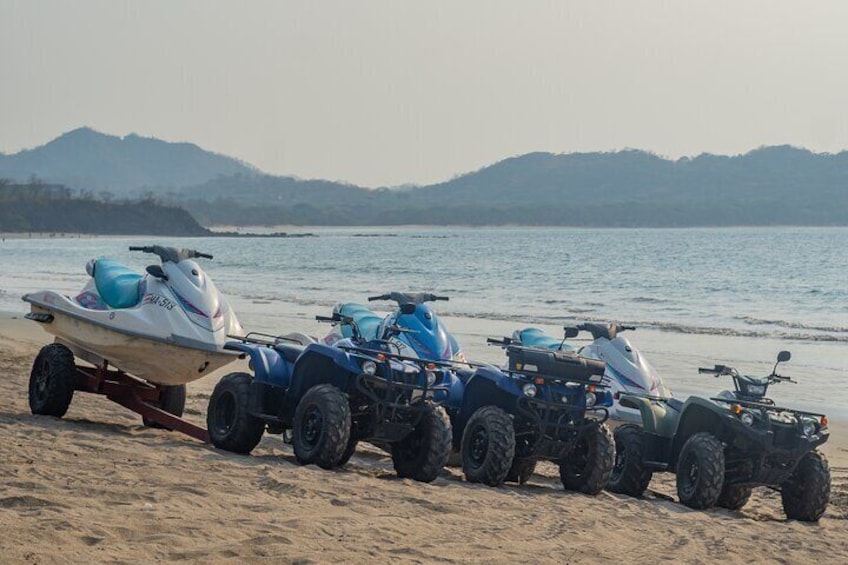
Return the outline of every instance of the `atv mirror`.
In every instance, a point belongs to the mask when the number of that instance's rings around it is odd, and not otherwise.
[[[789,351],[783,350],[785,351],[780,351],[777,357],[777,363],[789,361],[791,358],[791,354]]]
[[[400,305],[401,313],[407,315],[415,313],[417,306],[413,303],[405,303]]]
[[[572,327],[568,326],[564,327],[564,335],[566,339],[571,338],[578,336],[579,332],[577,328],[572,326]]]

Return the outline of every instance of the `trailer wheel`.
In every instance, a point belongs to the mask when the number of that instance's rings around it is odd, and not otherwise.
[[[321,384],[311,388],[303,395],[295,410],[293,433],[294,452],[298,462],[304,465],[314,463],[325,469],[331,469],[339,465],[349,440],[351,429],[351,416],[347,397],[337,387],[327,384]]]
[[[812,451],[804,455],[790,478],[782,485],[781,496],[784,509],[788,518],[803,521],[816,522],[824,513],[829,503],[831,482],[829,466],[827,460],[823,454],[817,451]]]
[[[537,461],[533,459],[521,458],[515,457],[506,478],[506,482],[515,482],[522,486],[524,484],[530,479],[534,472],[537,464]]]
[[[680,502],[691,508],[700,510],[715,506],[722,491],[725,469],[725,457],[722,443],[714,436],[707,432],[702,432],[692,435],[684,444],[677,461],[677,490]]]
[[[615,452],[615,463],[607,487],[609,491],[639,498],[647,488],[652,478],[652,471],[644,466],[644,456],[643,433],[641,428],[635,425],[624,425],[617,428],[614,434]]]
[[[149,403],[177,417],[182,417],[184,411],[186,399],[186,385],[164,386],[159,386],[160,395],[158,401]],[[148,427],[162,429],[169,429],[166,427],[143,416],[143,424]]]
[[[572,490],[591,495],[596,495],[607,485],[615,462],[614,442],[608,427],[602,423],[594,423],[580,438],[572,451],[565,460],[560,462],[560,478],[565,490]]]
[[[391,454],[394,467],[399,477],[424,482],[431,482],[437,478],[447,463],[452,449],[452,430],[449,418],[444,408],[428,403],[417,427],[402,440],[391,444]]]
[[[218,448],[241,454],[249,454],[260,441],[265,430],[265,422],[249,413],[250,399],[250,389],[252,378],[250,374],[237,372],[226,375],[217,384],[210,398],[207,410],[207,426],[211,442]]]
[[[504,483],[513,461],[515,450],[515,436],[512,418],[503,410],[495,406],[484,406],[476,411],[468,421],[463,433],[461,450],[463,471],[468,482],[479,482],[491,486],[499,486]]]
[[[34,361],[30,376],[28,393],[30,409],[33,414],[55,416],[61,418],[66,413],[74,394],[77,378],[76,368],[73,354],[66,346],[56,343],[42,347]]]

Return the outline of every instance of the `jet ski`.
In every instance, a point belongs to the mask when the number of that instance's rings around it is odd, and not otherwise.
[[[107,365],[155,385],[178,386],[196,380],[235,360],[237,354],[223,349],[228,335],[243,334],[242,326],[225,298],[194,259],[201,258],[212,259],[211,255],[192,250],[154,245],[128,249],[157,255],[162,263],[146,267],[146,274],[142,275],[115,261],[103,258],[91,261],[85,266],[90,278],[80,293],[73,297],[46,290],[26,294],[21,298],[32,306],[26,317],[38,322],[75,356],[99,367]]]

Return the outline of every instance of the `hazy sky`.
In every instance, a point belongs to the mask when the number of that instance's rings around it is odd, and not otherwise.
[[[848,148],[848,1],[597,1],[321,1],[74,1],[0,0],[0,152],[10,153],[40,145],[66,131],[85,125],[116,136],[131,133],[174,141],[190,141],[214,151],[241,158],[270,173],[348,181],[368,186],[441,181],[512,155],[534,151],[567,152],[639,148],[674,157],[705,152],[736,154],[764,145],[788,143],[830,153]]]

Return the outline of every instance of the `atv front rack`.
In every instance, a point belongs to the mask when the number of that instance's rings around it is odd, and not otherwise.
[[[812,416],[820,418],[826,418],[825,414],[818,413],[782,407],[777,406],[773,404],[735,399],[716,397],[711,397],[710,400],[729,404],[737,404],[744,407],[762,409],[766,411],[781,412],[788,412],[796,415],[807,416]]]

